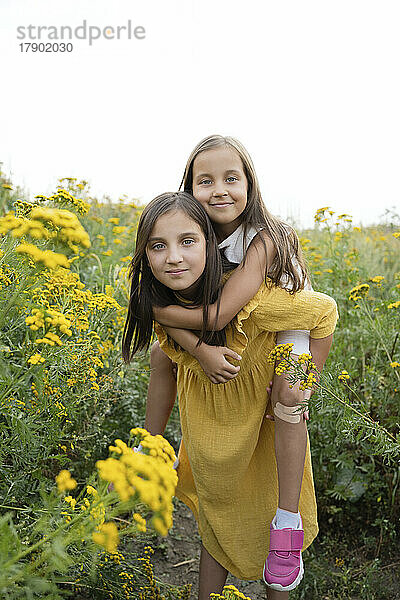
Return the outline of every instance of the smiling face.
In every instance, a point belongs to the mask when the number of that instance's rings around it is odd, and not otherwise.
[[[241,223],[240,216],[246,207],[247,201],[247,191],[248,185],[241,158],[235,149],[228,146],[221,146],[200,153],[193,162],[193,195],[202,205],[213,223],[218,237],[223,239],[232,233]]]
[[[146,248],[146,253],[151,270],[155,278],[169,288],[175,291],[181,291],[186,290],[198,280],[204,270],[206,258],[206,241],[201,226],[181,210],[173,210],[158,218],[151,232]]]

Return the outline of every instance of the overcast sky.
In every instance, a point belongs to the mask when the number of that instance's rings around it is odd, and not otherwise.
[[[96,195],[108,194],[116,200],[123,194],[146,202],[159,193],[177,189],[189,152],[200,139],[214,132],[239,138],[252,155],[260,181],[265,203],[272,213],[294,218],[300,225],[309,225],[316,208],[328,205],[338,212],[352,213],[356,222],[369,223],[377,220],[387,207],[400,207],[400,1],[356,0],[277,0],[260,2],[237,0],[74,0],[0,0],[1,96],[0,160],[6,173],[33,195],[55,191],[58,176],[73,176],[89,180]],[[81,26],[86,19],[86,26],[112,27],[116,31],[117,26],[145,27],[145,39],[126,39],[126,30],[119,30],[124,39],[74,40],[72,53],[21,52],[20,43],[40,40],[17,39],[17,27],[40,26]],[[45,29],[41,41],[48,41]]]

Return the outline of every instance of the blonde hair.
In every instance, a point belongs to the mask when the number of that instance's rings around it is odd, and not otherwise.
[[[307,270],[297,234],[292,227],[270,213],[263,202],[259,183],[251,157],[241,142],[231,136],[210,135],[199,142],[189,156],[180,187],[189,193],[193,195],[193,165],[197,156],[204,151],[224,146],[232,148],[237,152],[241,159],[248,185],[246,207],[241,216],[244,229],[243,244],[244,261],[246,257],[245,239],[248,229],[252,227],[264,229],[272,240],[276,250],[276,255],[270,268],[265,274],[265,278],[269,277],[275,285],[282,285],[282,280],[287,282],[285,286],[293,293],[304,288],[307,277]],[[260,236],[266,252],[267,250],[263,237]]]

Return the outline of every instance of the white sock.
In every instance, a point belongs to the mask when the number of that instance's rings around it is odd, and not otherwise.
[[[300,526],[300,513],[298,512],[296,513],[285,510],[278,507],[276,512],[275,523],[277,529],[289,528],[296,529]]]

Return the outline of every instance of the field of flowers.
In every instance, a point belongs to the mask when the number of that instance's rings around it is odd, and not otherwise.
[[[132,255],[141,208],[123,197],[116,203],[107,198],[92,198],[87,182],[64,178],[52,196],[29,199],[0,173],[0,598],[91,598],[174,599],[190,597],[189,581],[179,588],[157,581],[151,562],[152,542],[171,528],[176,473],[171,467],[180,434],[178,412],[175,408],[164,438],[150,436],[142,429],[149,372],[148,355],[127,366],[122,362],[120,345],[128,301],[127,268]],[[301,241],[312,275],[314,288],[334,296],[339,306],[340,320],[333,347],[317,392],[311,400],[310,434],[321,531],[318,541],[304,554],[307,575],[304,582],[292,598],[396,598],[399,524],[400,448],[399,422],[400,402],[400,224],[398,215],[388,213],[380,226],[362,229],[353,225],[350,215],[336,215],[328,206],[317,211],[314,229],[301,232]],[[147,457],[132,451],[139,439],[148,450]],[[115,491],[106,491],[111,481]],[[144,554],[138,550],[148,543]]]

